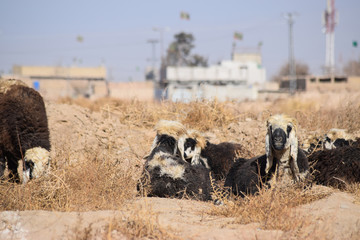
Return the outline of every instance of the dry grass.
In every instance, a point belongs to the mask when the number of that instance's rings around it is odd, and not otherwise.
[[[49,176],[34,180],[25,185],[22,185],[5,182],[0,183],[0,210],[36,210],[40,209],[44,210],[65,211],[82,211],[108,209],[117,209],[127,200],[135,197],[136,174],[136,170],[134,166],[130,166],[124,169],[124,162],[114,162],[109,159],[100,159],[95,155],[91,156],[89,155],[86,162],[77,162],[59,166],[57,163],[60,159],[53,159],[53,168]]]
[[[357,205],[358,204],[360,204],[360,183],[352,183],[354,184],[350,184],[346,185],[346,189],[345,191],[350,193],[355,197]],[[360,222],[359,223],[360,225]]]
[[[360,93],[353,96],[344,95],[333,97],[339,100],[330,105],[326,102],[330,102],[327,95],[321,99],[297,97],[277,100],[269,104],[262,101],[237,103],[237,102],[200,101],[188,103],[175,103],[167,101],[157,102],[142,102],[134,100],[130,101],[121,100],[110,98],[104,98],[93,101],[81,98],[77,99],[64,98],[59,100],[58,103],[75,104],[89,109],[92,111],[101,111],[105,114],[113,114],[118,117],[123,124],[139,126],[152,128],[160,119],[176,120],[201,131],[208,131],[216,128],[223,129],[232,123],[236,123],[249,117],[256,120],[263,121],[272,114],[283,113],[289,114],[297,119],[301,127],[309,131],[320,130],[326,131],[332,128],[346,128],[351,132],[355,131],[360,129],[360,120],[359,116],[360,108]]]
[[[299,186],[300,187],[285,188],[260,189],[259,194],[252,196],[247,196],[245,199],[232,197],[232,200],[228,200],[222,199],[225,203],[223,207],[217,208],[215,207],[211,209],[210,214],[229,217],[234,217],[236,218],[235,222],[242,224],[246,224],[254,222],[260,223],[262,229],[277,229],[285,231],[288,231],[301,228],[305,222],[304,221],[301,216],[297,216],[295,211],[292,211],[295,207],[315,201],[327,196],[330,192],[320,192],[316,190],[303,188]]]
[[[229,107],[227,103],[222,103],[215,101],[199,101],[186,104],[184,103],[176,103],[165,101],[158,103],[140,102],[135,100],[131,101],[127,101],[114,99],[109,99],[105,98],[96,100],[93,102],[87,99],[73,99],[65,98],[59,100],[59,103],[74,104],[89,108],[92,111],[100,111],[104,114],[114,115],[119,118],[122,123],[128,125],[132,125],[152,128],[159,120],[164,119],[181,121],[181,122],[201,131],[206,131],[215,128],[220,128],[228,125],[228,124],[237,122],[240,119],[235,114],[234,108]]]

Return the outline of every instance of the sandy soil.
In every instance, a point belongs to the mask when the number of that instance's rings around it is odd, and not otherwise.
[[[149,198],[145,199],[139,199],[129,205],[129,209],[144,208],[151,209],[152,213],[156,215],[160,225],[172,232],[177,236],[184,239],[287,239],[286,235],[280,230],[263,230],[255,223],[245,225],[235,224],[232,218],[217,217],[206,214],[212,204],[189,200]],[[125,209],[121,211],[64,212],[36,211],[6,211],[0,213],[0,239],[80,239],[87,229],[91,229],[87,236],[91,236],[92,239],[122,239],[127,237],[109,227],[110,224],[130,212]],[[311,226],[301,230],[303,235],[310,233],[309,239],[350,239],[353,235],[358,233],[360,226],[360,205],[355,203],[353,197],[346,193],[337,192],[324,199],[302,206],[298,207],[298,211],[305,215],[310,215],[312,222]]]
[[[215,216],[208,214],[209,209],[214,207],[211,203],[188,200],[151,198],[138,198],[121,209],[113,211],[69,212],[35,211],[6,211],[0,212],[0,240],[17,239],[122,239],[127,237],[110,226],[118,219],[124,218],[137,208],[140,213],[147,210],[147,215],[154,216],[158,224],[171,232],[177,237],[185,239],[287,239],[285,233],[279,230],[262,230],[257,223],[242,225],[234,223],[234,219]],[[47,107],[52,145],[52,154],[54,158],[65,149],[71,149],[69,159],[75,161],[88,156],[90,151],[95,151],[105,155],[110,153],[117,158],[124,158],[131,162],[136,158],[140,159],[148,153],[155,133],[139,126],[129,127],[122,124],[113,116],[109,112],[93,113],[86,109],[80,107],[61,104],[47,103]],[[301,235],[311,239],[349,239],[354,235],[359,236],[360,222],[360,203],[350,194],[334,190],[328,197],[297,208],[298,213],[308,217],[313,221],[311,225],[301,230]],[[206,133],[212,142],[229,141],[240,142],[245,145],[254,144],[260,149],[264,149],[263,137],[266,133],[262,123],[248,118],[238,124],[230,125],[225,132],[216,131]],[[259,149],[254,155],[262,153]]]

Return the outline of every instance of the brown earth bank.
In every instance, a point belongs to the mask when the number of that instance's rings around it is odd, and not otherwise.
[[[264,153],[266,128],[265,123],[268,116],[277,113],[286,113],[296,118],[299,123],[299,137],[300,143],[310,134],[314,132],[322,134],[332,128],[345,128],[355,136],[360,137],[360,94],[355,92],[333,92],[301,94],[281,100],[248,102],[197,102],[188,104],[164,102],[159,103],[132,101],[122,101],[115,99],[101,99],[94,101],[83,99],[63,99],[46,103],[52,147],[52,171],[50,176],[32,181],[25,185],[20,185],[4,182],[0,183],[0,239],[268,239],[360,239],[360,185],[354,185],[342,192],[332,188],[314,186],[309,190],[300,189],[273,193],[269,190],[245,199],[231,199],[221,206],[216,206],[212,203],[186,199],[166,199],[141,197],[136,191],[136,183],[140,176],[144,162],[143,157],[148,154],[155,134],[154,126],[160,119],[177,120],[189,127],[202,131],[214,144],[225,141],[237,142],[243,145],[251,153],[241,157],[251,157]]]
[[[309,239],[358,239],[360,232],[360,205],[355,203],[354,199],[349,193],[335,192],[328,197],[296,208],[297,212],[307,218],[308,225],[298,229],[296,233],[279,230],[271,230],[263,229],[259,223],[239,224],[232,217],[220,217],[209,214],[213,207],[211,203],[206,203],[190,200],[155,198],[144,198],[136,199],[121,210],[110,210],[79,212],[64,212],[35,210],[31,211],[4,211],[0,213],[0,238],[5,240],[10,239],[130,239],[135,238],[127,232],[119,231],[119,224],[129,225],[138,224],[136,231],[154,231],[147,237],[154,238],[200,239],[288,239],[292,238]],[[141,218],[145,222],[138,222]],[[142,229],[147,227],[151,229]],[[127,226],[131,228],[135,226]]]

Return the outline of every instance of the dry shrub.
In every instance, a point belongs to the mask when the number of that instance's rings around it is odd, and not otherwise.
[[[300,205],[309,203],[327,196],[329,193],[311,189],[305,189],[300,186],[296,187],[282,188],[260,189],[258,194],[253,196],[251,195],[244,198],[234,198],[230,200],[223,199],[225,205],[220,207],[213,207],[208,214],[230,217],[234,217],[236,223],[243,224],[247,224],[255,222],[259,223],[262,229],[277,229],[286,232],[294,232],[298,231],[306,225],[310,224],[310,220],[297,213],[294,208]]]
[[[74,104],[88,108],[92,111],[102,112],[104,116],[109,115],[113,115],[119,118],[121,123],[128,125],[148,127],[153,127],[160,119],[175,120],[191,126],[191,127],[199,130],[206,131],[215,127],[225,127],[231,123],[236,122],[240,119],[235,116],[234,108],[227,103],[221,103],[216,100],[212,101],[206,101],[206,100],[188,103],[174,103],[169,101],[155,102],[142,102],[135,100],[129,101],[111,98],[104,98],[93,101],[81,98],[77,99],[62,98],[58,101],[59,103]]]
[[[32,180],[27,185],[22,185],[5,182],[0,183],[0,210],[43,210],[66,211],[82,211],[108,209],[117,209],[127,200],[135,197],[136,175],[137,169],[133,166],[127,166],[121,160],[117,161],[112,161],[109,159],[100,159],[95,156],[90,157],[85,161],[80,161],[63,165],[56,164],[58,159],[53,159],[54,165],[50,175],[42,178]]]
[[[360,105],[352,102],[350,102],[346,105],[338,108],[334,110],[320,110],[316,112],[296,112],[295,116],[302,128],[312,131],[319,130],[325,132],[332,128],[346,129],[350,132],[358,131],[360,128]]]
[[[206,131],[210,130],[214,128],[222,128],[228,126],[230,123],[238,121],[238,118],[235,117],[234,113],[231,109],[227,107],[226,103],[221,103],[216,100],[212,101],[205,101],[193,102],[188,104],[184,107],[183,111],[187,110],[186,117],[183,121],[186,124],[192,127],[202,131]]]
[[[353,183],[351,184],[347,184],[346,187],[346,191],[352,194],[355,198],[357,203],[360,204],[360,183]]]

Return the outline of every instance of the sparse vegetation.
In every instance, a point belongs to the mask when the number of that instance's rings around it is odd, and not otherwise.
[[[153,128],[160,119],[177,120],[189,127],[205,132],[215,143],[226,141],[240,142],[250,151],[257,154],[264,153],[265,120],[270,114],[285,113],[296,118],[299,123],[299,135],[300,141],[311,131],[325,132],[331,128],[345,128],[360,138],[360,96],[353,93],[346,96],[338,96],[337,101],[330,105],[328,98],[307,98],[298,96],[273,102],[246,102],[240,103],[232,102],[202,101],[185,104],[186,103],[125,101],[105,98],[92,101],[87,99],[61,99],[52,109],[64,104],[65,110],[76,105],[80,110],[71,114],[76,115],[80,123],[73,123],[65,117],[56,120],[52,114],[60,113],[48,111],[50,132],[53,146],[52,169],[50,176],[32,181],[25,185],[14,184],[3,180],[0,184],[0,210],[21,210],[80,211],[115,210],[124,209],[125,205],[137,199],[136,185],[142,170],[143,158],[150,148],[154,135]],[[258,195],[240,199],[226,200],[224,206],[214,206],[205,214],[218,217],[233,217],[236,224],[260,223],[260,229],[278,229],[285,232],[291,232],[291,237],[307,238],[299,233],[303,227],[309,224],[310,220],[295,210],[299,206],[326,197],[329,193],[311,189],[295,188],[284,191],[262,189]],[[171,239],[178,238],[173,229],[163,228],[157,218],[157,214],[148,207],[140,209],[127,209],[128,213],[124,217],[115,219],[107,225],[106,232],[119,232],[129,238]],[[360,201],[360,189],[358,185],[351,185],[346,190]],[[72,132],[71,136],[56,132],[63,125]],[[76,239],[92,235],[87,227]],[[75,152],[74,144],[78,141]]]

